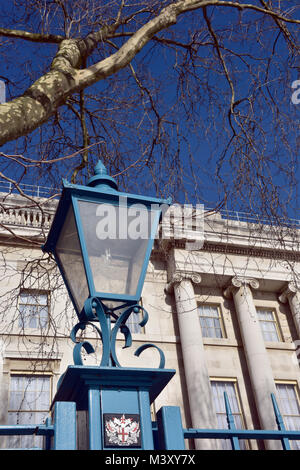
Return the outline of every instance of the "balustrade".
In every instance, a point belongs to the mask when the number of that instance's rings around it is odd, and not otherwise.
[[[38,228],[49,229],[51,225],[54,215],[55,214],[37,209],[20,207],[20,208],[5,207],[1,206],[0,209],[0,224],[4,225],[28,227],[33,228]]]

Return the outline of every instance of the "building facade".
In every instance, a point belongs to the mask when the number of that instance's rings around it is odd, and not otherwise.
[[[271,401],[271,393],[275,394],[287,429],[300,430],[300,368],[300,295],[298,278],[300,273],[300,244],[299,229],[238,220],[236,216],[205,212],[204,224],[204,243],[196,249],[191,250],[186,239],[174,235],[156,240],[149,265],[141,301],[149,316],[148,322],[141,328],[138,314],[133,315],[128,324],[132,334],[133,346],[123,350],[123,337],[119,334],[117,353],[122,366],[141,367],[157,367],[159,360],[157,351],[149,349],[137,357],[132,353],[144,343],[153,343],[163,350],[166,358],[166,368],[175,369],[176,374],[152,405],[153,418],[162,405],[180,405],[183,425],[188,428],[227,428],[224,400],[224,390],[228,394],[235,421],[236,427],[250,429],[277,429]],[[0,271],[0,424],[40,424],[47,415],[60,377],[72,362],[73,344],[69,337],[71,329],[78,322],[55,264],[41,249],[55,213],[57,201],[2,193],[0,209]],[[39,446],[38,438],[29,437],[1,438],[1,447],[24,447]],[[84,356],[84,364],[95,364],[101,347],[93,328],[88,327],[83,338],[94,344],[96,353]],[[231,448],[228,441],[203,440],[187,443],[190,448],[205,449]],[[266,442],[247,441],[240,443],[243,449],[280,448],[280,443],[273,441]],[[79,439],[79,448],[85,448],[84,431]],[[83,415],[77,418],[83,428],[87,424]],[[292,446],[300,449],[300,445],[297,440]]]

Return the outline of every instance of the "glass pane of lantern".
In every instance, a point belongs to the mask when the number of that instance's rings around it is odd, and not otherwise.
[[[73,210],[72,206],[70,206],[67,216],[59,237],[56,247],[56,253],[62,265],[65,277],[74,299],[77,305],[79,313],[82,310],[84,302],[88,297],[89,293],[82,256]]]
[[[150,236],[154,213],[143,206],[136,204],[132,206],[116,206],[106,203],[101,204],[83,201],[79,201],[79,208],[87,251],[95,286],[96,292],[135,296],[143,267]]]

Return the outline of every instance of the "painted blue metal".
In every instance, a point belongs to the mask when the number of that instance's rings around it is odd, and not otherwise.
[[[84,349],[88,355],[89,354],[96,352],[95,351],[93,347],[89,342],[85,341],[84,342],[76,343],[76,344],[73,350],[73,356],[74,364],[77,365],[83,365],[81,354],[81,350]]]
[[[283,419],[279,410],[279,408],[274,394],[272,392],[271,397],[273,406],[276,420],[277,425],[279,430],[282,431],[286,431]],[[291,450],[290,444],[288,439],[287,437],[283,437],[281,441],[284,450]]]
[[[100,389],[118,390],[122,387],[137,390],[147,390],[149,394],[150,403],[152,403],[163,389],[169,382],[175,374],[175,370],[169,369],[131,368],[121,368],[90,366],[80,366],[70,365],[62,376],[52,405],[58,401],[75,401],[77,405],[78,410],[88,410],[88,402],[87,397],[88,393],[88,383],[95,382],[100,385]]]
[[[194,439],[201,438],[207,438],[209,439],[214,438],[225,439],[229,439],[236,436],[240,439],[261,439],[280,440],[285,437],[291,440],[300,440],[300,431],[292,431],[284,430],[286,431],[272,430],[258,430],[230,429],[184,429],[184,434],[185,438],[190,438]]]
[[[53,253],[65,283],[79,319],[79,324],[74,327],[71,333],[72,340],[76,343],[73,355],[75,365],[82,365],[81,354],[82,348],[89,354],[94,352],[93,348],[87,341],[77,345],[76,334],[79,329],[84,329],[89,322],[98,322],[101,328],[96,328],[102,341],[102,354],[100,366],[105,367],[110,366],[121,367],[116,354],[116,338],[119,330],[123,333],[125,340],[124,348],[129,347],[132,342],[131,333],[126,325],[126,321],[132,312],[140,310],[143,314],[143,318],[140,324],[144,326],[148,319],[148,314],[138,303],[140,298],[153,245],[162,212],[172,201],[118,192],[116,182],[109,176],[103,163],[99,161],[95,169],[95,175],[88,181],[87,186],[73,185],[63,181],[63,191],[46,243],[43,247],[43,251]],[[149,237],[143,262],[139,275],[135,294],[119,294],[96,291],[81,219],[78,200],[96,203],[108,202],[118,207],[129,207],[137,203],[143,203],[148,210],[154,209],[152,216],[151,232]],[[72,206],[86,278],[89,291],[89,298],[85,300],[84,308],[80,311],[67,278],[64,273],[64,269],[59,257],[56,253],[56,245],[65,222],[66,215]],[[148,344],[141,347],[135,353],[138,357],[141,352],[150,347],[154,347],[159,351],[160,357],[159,367],[163,369],[165,362],[163,352],[156,346]],[[112,309],[107,307],[103,301],[109,300],[123,303]],[[116,324],[111,330],[110,326],[111,322]],[[117,315],[118,311],[122,312]]]
[[[49,433],[45,436],[44,441],[44,450],[51,450],[52,442],[52,435],[49,434]],[[52,427],[51,417],[47,417],[45,421],[45,424],[47,428]],[[53,435],[54,433],[54,425],[53,427]]]
[[[158,435],[160,449],[169,450],[185,450],[184,431],[182,427],[181,415],[179,407],[164,406],[158,411],[157,415]]]
[[[67,290],[69,296],[72,302],[73,306],[77,305],[77,304],[70,288],[67,280],[63,269],[60,264],[60,262],[55,251],[51,253],[54,257],[56,263],[59,268],[60,272],[61,275]],[[76,307],[75,310],[78,311],[78,307]]]
[[[127,348],[131,346],[132,340],[131,333],[129,329],[125,324],[128,319],[130,315],[134,310],[140,306],[132,305],[119,315],[115,320],[115,325],[110,332],[110,355],[114,366],[121,367],[121,366],[117,358],[115,347],[116,343],[117,334],[119,330],[124,334],[125,344],[123,348]],[[100,365],[106,365],[105,363]]]
[[[150,343],[145,343],[139,347],[135,352],[134,355],[138,357],[139,357],[142,352],[147,349],[151,348],[155,348],[159,353],[160,358],[160,362],[158,367],[159,369],[163,369],[165,365],[165,357],[163,351],[157,346]]]
[[[149,391],[145,390],[139,390],[138,386],[133,387],[120,383],[119,387],[112,389],[104,386],[101,391],[101,405],[104,413],[117,414],[138,415],[140,420],[141,440],[141,448],[145,450],[154,450],[153,440],[150,408]],[[110,449],[114,448],[117,449],[118,447],[109,446]]]
[[[103,445],[103,426],[102,417],[104,413],[139,413],[142,433],[142,450],[185,450],[184,439],[231,439],[233,450],[239,450],[236,439],[273,440],[282,440],[283,450],[290,450],[289,440],[300,440],[300,431],[290,431],[286,430],[274,395],[272,395],[274,410],[279,430],[254,430],[236,429],[228,398],[224,393],[224,397],[229,429],[183,429],[181,419],[180,408],[166,406],[161,408],[157,414],[157,422],[151,422],[150,404],[157,396],[174,374],[174,371],[158,370],[151,370],[102,368],[99,375],[99,367],[71,366],[63,377],[68,379],[62,381],[56,398],[63,395],[66,400],[71,399],[77,402],[70,401],[64,402],[54,401],[54,424],[51,424],[51,419],[47,418],[45,425],[28,425],[0,426],[0,435],[37,435],[45,437],[44,449],[65,450],[76,450],[76,409],[89,409],[90,449],[98,450],[105,449]]]
[[[107,170],[103,163],[99,160],[95,167],[95,175],[89,179],[88,184],[88,185],[92,187],[96,185],[99,190],[99,187],[104,186],[107,191],[108,189],[112,192],[116,192],[118,188],[116,183],[114,179],[108,175]]]
[[[228,425],[228,429],[183,429],[182,427],[179,407],[163,407],[158,411],[157,418],[157,423],[153,423],[153,432],[156,444],[159,449],[180,450],[185,449],[181,440],[188,439],[230,439],[231,441],[233,450],[241,450],[237,439],[270,440],[281,440],[284,450],[291,450],[289,440],[300,440],[300,430],[296,431],[292,431],[286,430],[274,395],[271,396],[278,427],[278,430],[256,430],[236,429],[232,412],[230,406],[227,394],[224,394],[225,405]],[[179,439],[178,443],[175,439]]]
[[[121,300],[125,302],[137,302],[140,298],[143,286],[148,264],[156,234],[157,229],[162,212],[161,210],[157,210],[152,223],[151,232],[148,241],[147,249],[145,254],[144,261],[141,271],[135,295],[117,294],[110,294],[96,291],[93,279],[93,277],[88,254],[86,246],[80,213],[78,205],[78,201],[95,202],[95,198],[87,197],[77,197],[76,195],[72,194],[71,198],[80,242],[87,279],[91,296],[96,296],[99,298],[107,300]],[[121,207],[119,192],[117,200],[107,200],[98,195],[96,203],[108,203],[117,207]],[[129,207],[137,202],[134,195],[130,199],[127,194],[126,201]],[[149,201],[146,201],[145,205],[149,210],[153,205],[149,205]],[[159,205],[155,204],[159,209]]]
[[[76,404],[71,402],[58,402],[55,404],[54,415],[54,423],[52,424],[50,418],[47,418],[45,424],[35,425],[10,425],[8,426],[4,425],[0,426],[0,435],[6,435],[8,436],[17,435],[21,436],[30,435],[44,436],[44,449],[49,450],[52,448],[56,450],[76,450]],[[41,450],[43,449],[33,448],[30,450]],[[53,442],[53,448],[52,445],[52,440]]]
[[[85,301],[84,308],[85,316],[89,321],[82,320],[72,329],[70,337],[75,344],[73,353],[74,365],[83,365],[81,357],[82,348],[89,354],[95,352],[93,346],[89,343],[85,341],[80,343],[76,340],[76,335],[79,330],[84,330],[88,324],[92,324],[91,321],[98,321],[100,328],[93,324],[93,326],[98,334],[102,342],[102,354],[100,364],[101,367],[113,366],[116,367],[121,367],[116,354],[116,343],[117,335],[119,331],[124,335],[125,343],[124,348],[129,348],[132,344],[132,338],[131,333],[126,323],[132,312],[142,311],[142,318],[139,324],[143,326],[147,323],[149,316],[145,309],[141,305],[133,304],[120,314],[116,315],[113,310],[109,311],[101,301],[96,297],[91,297]],[[165,364],[165,357],[163,351],[155,345],[148,343],[139,347],[134,354],[138,357],[145,349],[154,348],[158,350],[160,359],[158,368],[164,368]]]
[[[107,318],[107,314],[101,301],[97,297],[93,297],[86,300],[84,306],[84,310],[86,313],[87,317],[92,319],[93,312],[97,313],[95,318],[94,316],[94,320],[97,319],[99,323],[101,330],[100,338],[102,342],[102,356],[100,366],[107,366],[111,365],[111,332]],[[98,333],[99,333],[98,327],[97,329]]]
[[[152,430],[154,446],[154,449],[159,450],[160,446],[160,442],[158,432],[158,428],[157,421],[152,421]]]
[[[0,425],[0,436],[6,436],[18,435],[22,436],[27,435],[48,436],[46,435],[52,436],[54,433],[54,425],[45,425],[41,424],[39,425]]]
[[[84,236],[78,205],[78,201],[76,197],[72,195],[71,197],[76,225],[79,239],[82,256],[85,271],[89,290],[90,296],[94,296],[95,292],[95,288],[93,278],[92,271],[91,269],[85,241]]]
[[[136,298],[137,302],[140,299],[146,274],[148,265],[156,234],[157,229],[161,215],[161,211],[159,211],[159,212],[155,214],[155,219],[152,225],[152,228],[145,255],[145,257],[139,280],[137,289],[136,294]]]
[[[127,413],[134,414],[139,413],[139,402],[137,392],[137,387],[136,389],[125,387],[124,385],[116,389],[108,389],[107,387],[103,387],[101,393],[101,402],[104,409],[110,409],[112,413],[123,413],[125,409]]]
[[[90,384],[88,391],[88,398],[89,420],[89,442],[90,450],[102,450],[102,441],[101,418],[100,393],[100,389],[99,385],[94,384]]]
[[[151,418],[150,405],[175,374],[175,370],[102,367],[96,366],[69,366],[61,380],[52,407],[56,402],[65,401],[75,401],[77,410],[88,410],[90,435],[89,434],[90,449],[106,449],[105,445],[103,424],[104,414],[139,414],[141,434],[141,449],[154,450],[154,445]],[[118,447],[110,447],[110,449],[121,449]]]
[[[151,415],[150,403],[149,394],[147,390],[138,390],[138,401],[140,418],[142,434],[142,448],[145,450],[151,450],[155,449],[154,445],[154,441],[152,428]]]
[[[226,392],[224,392],[224,396],[225,406],[227,418],[228,428],[233,430],[237,429],[236,428],[234,421],[234,417],[232,413],[229,401],[228,396]],[[237,437],[234,436],[230,438],[230,439],[233,451],[234,450],[240,450],[239,441]]]
[[[101,299],[122,301],[129,304],[138,302],[140,297],[152,248],[154,241],[158,224],[162,213],[171,203],[170,199],[162,199],[124,193],[118,191],[115,181],[109,176],[102,162],[99,162],[95,169],[95,176],[88,181],[87,186],[75,185],[70,184],[64,180],[63,183],[63,192],[51,227],[45,245],[41,248],[46,252],[55,253],[56,246],[59,236],[64,224],[67,212],[72,204],[76,222],[87,280],[90,292],[90,296],[95,296]],[[152,229],[145,254],[144,263],[141,270],[136,292],[134,295],[111,294],[100,292],[96,292],[84,238],[78,204],[79,200],[99,203],[106,202],[118,206],[121,200],[125,200],[128,207],[134,204],[141,203],[149,210],[155,206],[156,211],[155,218],[152,224]],[[79,319],[83,319],[82,313],[78,311],[78,307],[71,294],[71,299],[73,303]],[[56,260],[65,282],[68,283],[63,273],[63,268],[57,255]],[[69,293],[72,289],[68,288]]]
[[[97,202],[108,202],[118,204],[119,199],[123,198],[127,200],[128,206],[137,203],[142,203],[150,208],[152,204],[156,204],[164,209],[172,203],[171,199],[162,199],[137,195],[133,195],[117,191],[113,194],[106,188],[101,188],[101,190],[87,186],[76,185],[68,183],[66,180],[63,180],[63,190],[52,225],[50,229],[46,243],[41,248],[46,252],[53,252],[60,234],[63,225],[65,221],[65,216],[71,204],[71,199],[72,195],[78,199]]]
[[[76,450],[77,443],[76,440],[76,404],[73,402],[56,402],[54,409],[54,435],[53,450]]]
[[[118,200],[106,200],[98,196],[97,201],[93,198],[88,197],[80,198],[75,195],[71,195],[72,201],[81,248],[89,288],[91,296],[95,296],[101,299],[117,301],[132,302],[137,302],[140,298],[152,249],[157,229],[162,212],[161,210],[157,210],[153,221],[142,268],[140,274],[135,294],[130,295],[126,294],[115,294],[96,291],[89,259],[84,236],[81,217],[79,212],[78,201],[85,201],[101,203],[105,202],[118,207],[120,206],[120,198],[118,194]],[[135,196],[131,198],[127,197],[126,200],[129,208],[131,204],[136,204]],[[145,205],[150,210],[151,206],[147,200]],[[159,204],[155,204],[159,208]]]

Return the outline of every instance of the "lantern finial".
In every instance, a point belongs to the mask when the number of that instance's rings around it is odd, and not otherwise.
[[[94,169],[94,176],[90,178],[87,184],[87,185],[92,187],[96,187],[104,191],[114,191],[118,189],[118,187],[116,181],[110,176],[109,176],[106,168],[100,158]]]
[[[100,160],[99,160],[94,169],[94,174],[97,175],[107,175],[107,170],[102,161]]]

